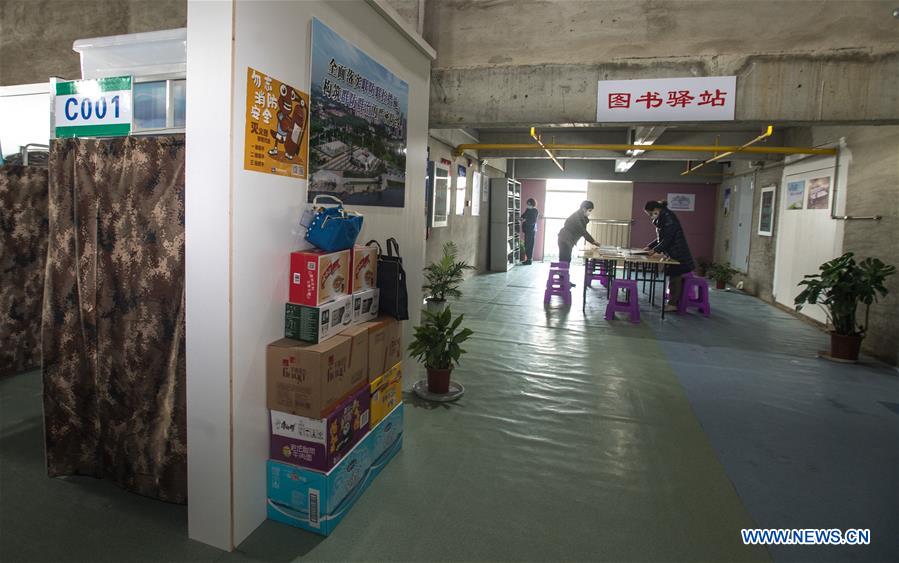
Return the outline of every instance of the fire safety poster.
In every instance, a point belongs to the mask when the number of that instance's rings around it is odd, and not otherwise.
[[[308,133],[309,115],[309,95],[248,66],[247,77],[247,103],[244,169],[302,179],[307,178],[309,137]]]

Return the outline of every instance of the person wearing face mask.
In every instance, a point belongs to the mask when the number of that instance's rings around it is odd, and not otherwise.
[[[573,248],[581,238],[584,238],[587,242],[596,246],[599,245],[588,232],[586,227],[589,223],[589,216],[595,207],[592,201],[585,200],[581,204],[578,210],[568,217],[558,235],[559,255],[560,262],[570,263]],[[570,286],[576,286],[572,282]]]
[[[644,210],[656,228],[657,239],[645,247],[650,256],[665,255],[679,262],[679,264],[666,266],[666,272],[669,279],[670,297],[665,311],[676,311],[683,289],[683,275],[693,270],[695,266],[683,229],[677,216],[667,208],[667,201],[650,201],[645,204]]]
[[[537,229],[537,221],[539,213],[536,207],[536,202],[533,198],[529,198],[526,203],[527,207],[525,211],[521,216],[522,226],[522,231],[524,235],[525,249],[525,256],[521,262],[525,265],[531,265],[532,261]]]

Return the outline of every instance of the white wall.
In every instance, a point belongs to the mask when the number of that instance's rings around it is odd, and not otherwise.
[[[0,87],[0,145],[4,154],[8,155],[17,152],[21,146],[31,143],[48,144],[50,136],[50,109],[49,82],[16,86]]]
[[[189,274],[192,256],[225,248],[230,271],[223,279],[188,275],[188,381],[206,378],[230,390],[231,448],[230,490],[220,492],[232,495],[233,529],[230,546],[195,535],[195,519],[204,518],[206,498],[190,496],[191,536],[226,549],[243,541],[265,518],[265,462],[268,456],[268,412],[265,405],[265,345],[283,335],[283,317],[288,288],[288,256],[295,244],[294,225],[306,200],[306,181],[243,170],[246,82],[248,65],[308,92],[310,87],[309,67],[311,20],[315,16],[406,81],[410,89],[408,129],[406,208],[356,207],[366,218],[361,240],[395,238],[399,241],[407,270],[411,319],[419,318],[425,239],[424,191],[430,68],[430,60],[366,1],[327,2],[234,2],[233,82],[223,90],[220,79],[198,82],[191,69],[194,29],[205,30],[208,24],[198,20],[204,10],[230,13],[232,2],[217,2],[215,8],[204,8],[191,0],[188,13],[188,79],[197,98],[188,98],[188,173],[193,163],[195,176],[188,176],[188,203],[196,193],[223,194],[229,189],[222,172],[230,170],[231,200],[227,210],[215,207],[216,222],[229,215],[230,236],[215,224],[220,240],[204,240],[187,246]],[[201,303],[209,299],[198,295],[208,284],[218,289],[228,285],[228,299],[216,294],[214,298],[230,316],[230,346],[223,348],[221,340],[207,341],[196,317],[191,325],[195,300]],[[198,128],[204,125],[191,114],[204,102],[221,111],[228,91],[234,104],[218,115],[231,115],[227,133],[214,126],[209,132],[232,139],[227,150],[215,141],[212,151]],[[229,370],[211,372],[190,361],[192,355],[202,356],[209,352],[223,354],[231,360]],[[198,479],[206,459],[190,455],[191,478]],[[188,208],[187,222],[203,225],[206,221],[198,210]],[[203,409],[206,399],[188,396],[188,408]],[[208,153],[208,163],[190,159],[195,150]],[[202,176],[201,164],[215,169],[207,179]],[[412,323],[406,323],[404,337],[411,337]],[[230,34],[230,22],[217,22]]]
[[[186,273],[186,293],[188,504],[189,537],[230,551],[232,545],[231,520],[232,506],[230,490],[232,480],[231,337],[230,283],[231,261],[231,171],[229,165],[232,125],[227,116],[231,114],[232,62],[231,52],[232,7],[230,2],[190,2],[188,6],[188,32],[187,73],[192,86],[187,90],[185,225]]]

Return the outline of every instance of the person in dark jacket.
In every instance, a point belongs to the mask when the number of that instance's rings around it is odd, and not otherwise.
[[[531,265],[533,257],[537,228],[537,221],[539,214],[536,206],[536,202],[533,198],[529,198],[526,203],[527,207],[525,211],[521,216],[522,224],[522,231],[524,235],[525,247],[525,256],[521,262],[525,265]]]
[[[586,228],[589,223],[589,216],[595,207],[592,201],[585,200],[581,204],[578,210],[568,217],[558,235],[559,255],[560,262],[570,263],[573,248],[581,238],[594,245],[598,246],[598,244],[589,233]]]
[[[643,208],[656,228],[657,239],[644,248],[650,251],[650,256],[659,255],[665,255],[681,263],[677,265],[666,266],[666,272],[669,277],[670,296],[666,310],[676,310],[682,293],[683,285],[683,275],[693,270],[695,266],[683,229],[677,216],[667,208],[667,201],[648,201]]]

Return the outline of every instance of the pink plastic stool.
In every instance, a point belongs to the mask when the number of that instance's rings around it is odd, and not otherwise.
[[[558,295],[562,297],[565,304],[570,306],[571,302],[571,290],[569,274],[569,270],[566,268],[551,268],[549,274],[544,295],[544,304],[549,304],[553,295]]]
[[[608,287],[608,274],[606,270],[605,262],[592,260],[588,264],[585,279],[586,287],[592,287],[592,281],[598,280],[603,287]]]
[[[710,317],[709,288],[707,279],[688,274],[683,277],[683,291],[678,304],[678,314],[686,314],[688,306],[695,308],[706,317]]]
[[[609,302],[606,309],[605,318],[608,321],[614,320],[616,312],[621,312],[629,314],[631,322],[636,323],[640,323],[640,312],[638,298],[638,282],[635,280],[623,279],[614,279],[611,283],[611,293]],[[627,298],[624,302],[619,300],[619,290],[626,290]]]

